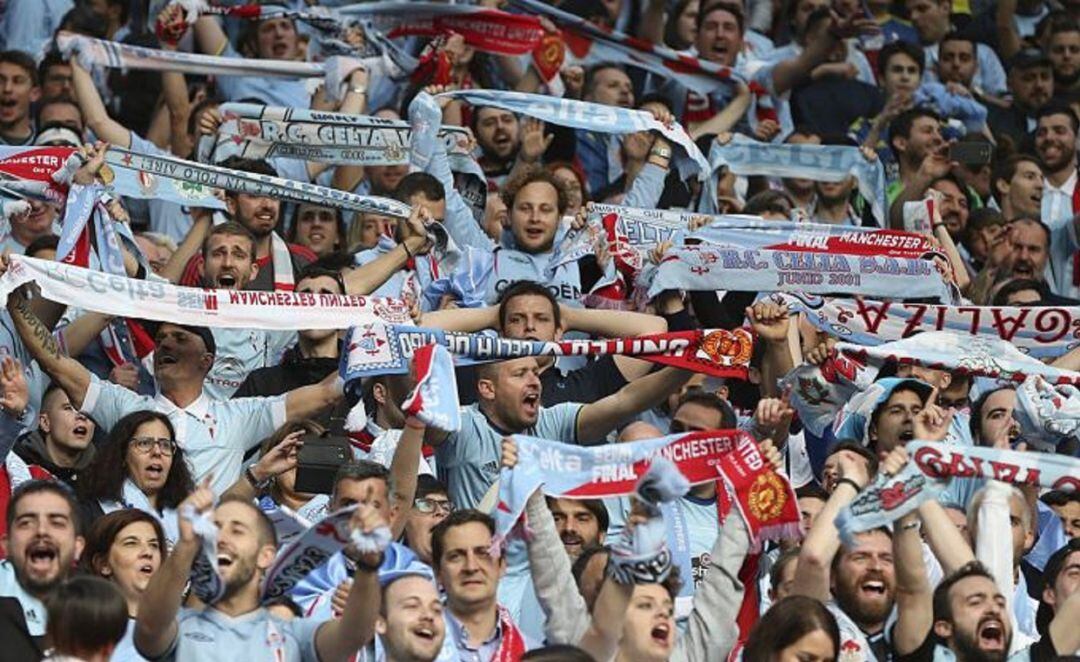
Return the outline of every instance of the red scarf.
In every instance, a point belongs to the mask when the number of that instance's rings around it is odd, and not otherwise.
[[[1080,213],[1080,178],[1077,179],[1071,199],[1071,206],[1073,217]],[[1080,287],[1080,251],[1074,252],[1073,265],[1072,283],[1074,287]]]
[[[524,638],[505,607],[498,605],[498,624],[501,634],[501,639],[498,647],[490,662],[517,662],[525,654],[526,650]]]

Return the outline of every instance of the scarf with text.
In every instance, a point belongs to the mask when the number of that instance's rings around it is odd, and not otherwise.
[[[351,516],[358,506],[353,505],[329,514],[308,528],[304,533],[282,548],[267,574],[263,587],[262,600],[265,601],[288,594],[296,584],[313,570],[325,564],[330,558],[350,545],[354,545],[363,553],[383,552],[390,544],[390,529],[386,526],[380,526],[367,534],[351,526]]]
[[[714,140],[709,155],[712,174],[722,167],[737,175],[746,176],[752,175],[807,179],[826,182],[840,182],[851,176],[856,177],[859,192],[871,206],[872,213],[880,225],[886,225],[886,180],[884,168],[879,159],[867,160],[858,147],[837,145],[782,144],[762,143],[737,133],[726,145]],[[707,193],[702,200],[715,205],[716,182],[713,176],[706,181]],[[714,207],[709,206],[705,211],[711,211]]]
[[[487,53],[516,56],[530,53],[540,46],[545,33],[538,16],[517,14],[489,8],[428,2],[376,2],[337,7],[336,13],[347,18],[360,18],[392,39],[405,36],[435,36],[457,34],[463,37],[466,45]]]
[[[859,254],[846,254],[792,250],[736,248],[704,244],[674,248],[666,252],[659,265],[650,265],[640,273],[639,287],[644,286],[650,299],[667,290],[723,290],[769,292],[806,292],[812,294],[856,294],[901,299],[914,298],[953,299],[954,293],[930,260]]]
[[[1020,383],[1032,375],[1039,375],[1051,383],[1080,385],[1080,373],[1055,368],[1024,354],[1007,341],[979,336],[959,335],[947,332],[929,331],[908,338],[872,347],[843,342],[836,344],[835,351],[858,363],[879,367],[887,362],[903,365],[916,365],[932,369],[945,370],[958,374],[992,378]]]
[[[547,495],[563,498],[597,499],[630,495],[649,468],[653,457],[661,456],[671,461],[691,485],[721,480],[726,489],[718,490],[718,503],[721,513],[727,513],[733,505],[746,523],[752,541],[759,547],[763,540],[793,539],[799,537],[799,517],[794,493],[787,479],[774,471],[761,454],[756,442],[746,433],[732,429],[672,435],[655,439],[591,447],[583,447],[515,434],[519,463],[512,469],[503,468],[500,476],[498,503],[494,513],[497,537],[504,541],[520,518],[530,495],[541,488]]]
[[[377,117],[240,103],[227,103],[218,107],[224,120],[215,136],[201,136],[199,144],[199,162],[218,163],[232,156],[255,159],[286,157],[310,161],[350,165],[400,165],[409,163],[412,149],[412,131],[409,123]],[[438,138],[457,155],[459,141],[469,141],[472,133],[467,128],[447,126],[438,131]],[[455,171],[454,162],[451,158],[451,169]]]
[[[986,447],[960,446],[924,441],[911,441],[905,445],[911,460],[894,476],[881,474],[858,494],[854,500],[837,515],[836,524],[845,543],[851,545],[855,534],[890,524],[923,504],[940,496],[952,478],[984,478],[1016,485],[1071,491],[1080,490],[1080,459],[1040,452],[1003,450]]]
[[[106,208],[104,188],[98,184],[87,186],[71,183],[55,259],[66,264],[86,268],[91,267],[91,253],[95,257],[100,269],[106,273],[122,277],[126,276],[119,229],[126,227],[116,223]],[[128,363],[138,364],[153,351],[153,343],[145,329],[131,320],[121,318],[111,320],[99,335],[99,340],[106,356],[115,367]],[[130,243],[134,251],[139,252],[132,238]],[[93,217],[92,234],[89,221]]]
[[[603,62],[610,62],[637,67],[657,75],[663,80],[674,80],[687,89],[704,94],[732,85],[734,81],[745,81],[734,69],[674,50],[662,44],[657,44],[613,30],[605,30],[586,20],[545,2],[534,0],[511,0],[510,4],[532,15],[547,16],[560,30],[563,43],[572,55],[586,66]],[[758,97],[767,96],[766,92],[757,85],[750,88]]]
[[[940,331],[999,339],[1009,342],[1021,351],[1035,358],[1057,358],[1080,344],[1080,308],[1052,306],[1015,307],[999,306],[955,306],[870,300],[859,297],[852,299],[807,296],[796,294],[773,294],[772,299],[806,314],[806,319],[821,330],[853,343],[872,346],[900,339],[922,331]]]
[[[156,178],[166,178],[181,182],[256,196],[263,196],[300,203],[309,203],[352,211],[402,218],[408,218],[411,212],[410,206],[392,199],[375,196],[363,196],[331,188],[284,178],[230,169],[214,165],[193,162],[170,156],[141,154],[110,146],[106,156],[107,165],[117,164],[141,171],[150,183]],[[154,190],[147,190],[137,197],[150,198],[158,197]],[[218,208],[224,207],[219,201]]]
[[[451,5],[429,2],[377,2],[332,8],[317,6],[301,10],[292,10],[281,6],[251,4],[226,7],[208,5],[204,2],[176,2],[184,7],[189,25],[199,14],[220,15],[253,20],[288,18],[302,21],[322,30],[337,34],[346,26],[361,19],[367,32],[373,26],[391,39],[406,36],[433,36],[459,34],[464,38],[465,44],[483,52],[501,55],[523,55],[531,52],[539,45],[544,33],[537,17],[513,14],[499,10],[465,5]]]
[[[365,69],[372,78],[379,76],[398,78],[404,73],[390,57],[385,56],[361,59],[334,55],[322,62],[302,62],[291,60],[255,59],[215,56],[154,49],[87,37],[62,31],[56,38],[57,46],[65,58],[77,57],[81,65],[89,70],[95,67],[115,68],[129,70],[164,71],[207,76],[227,76],[274,77],[298,79],[322,77],[327,98],[333,101],[341,101],[343,90],[350,74],[357,69]]]
[[[659,131],[675,148],[675,164],[684,180],[694,176],[701,178],[708,174],[709,168],[707,160],[687,133],[678,125],[667,126],[661,123],[649,112],[568,99],[559,99],[540,95],[517,92],[488,90],[463,90],[443,93],[437,96],[461,99],[475,106],[486,106],[499,108],[561,126],[607,134],[624,134],[645,131]]]
[[[66,187],[58,182],[67,166],[79,166],[78,150],[71,147],[22,147],[0,146],[0,174],[13,178],[2,181],[17,194],[53,202],[62,202],[66,195]],[[211,188],[190,179],[175,179],[156,175],[125,164],[122,151],[114,156],[112,147],[107,155],[107,162],[99,174],[99,180],[114,194],[132,198],[159,199],[185,206],[225,209],[225,204],[213,195]]]
[[[404,324],[410,321],[407,304],[399,300],[346,295],[314,293],[216,290],[175,286],[165,282],[137,280],[50,261],[12,254],[9,269],[0,278],[0,300],[5,301],[14,289],[31,281],[35,282],[43,297],[56,302],[110,315],[209,327],[276,330],[315,329],[346,329],[360,321],[366,324],[385,323]]]
[[[433,343],[445,347],[458,365],[464,365],[532,356],[598,356],[608,354],[626,355],[715,376],[745,378],[753,348],[753,336],[745,329],[724,330],[720,329],[673,332],[620,339],[568,340],[549,342],[503,338],[486,334],[461,333],[391,324],[367,323],[352,328],[346,337],[341,369],[342,377],[347,384],[366,377],[383,374],[405,374],[409,372],[410,360],[418,349]]]

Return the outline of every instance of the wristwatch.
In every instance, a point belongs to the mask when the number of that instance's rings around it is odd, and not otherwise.
[[[271,478],[267,478],[261,481],[258,480],[253,473],[250,465],[244,472],[244,479],[258,492],[262,491],[271,483]]]
[[[658,146],[653,145],[649,153],[650,155],[665,159],[670,160],[673,154],[671,147],[666,145]]]

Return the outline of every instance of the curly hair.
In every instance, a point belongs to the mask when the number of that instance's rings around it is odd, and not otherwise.
[[[91,464],[82,471],[77,482],[77,492],[80,499],[86,501],[107,499],[121,501],[124,480],[129,478],[126,457],[131,438],[140,426],[151,421],[160,421],[168,430],[169,438],[175,440],[175,429],[165,414],[149,410],[140,410],[127,415],[120,419],[109,433],[107,441],[100,448]],[[175,509],[195,487],[182,449],[177,446],[172,457],[171,467],[158,497],[158,507]]]

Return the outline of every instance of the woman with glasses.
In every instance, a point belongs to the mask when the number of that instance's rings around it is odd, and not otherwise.
[[[420,474],[418,480],[415,499],[406,520],[402,541],[414,552],[421,561],[430,565],[432,561],[431,536],[432,529],[452,512],[453,508],[448,496],[446,486],[432,475]]]
[[[151,578],[161,565],[164,553],[165,537],[161,524],[155,516],[136,508],[126,508],[109,513],[97,519],[89,529],[82,558],[83,569],[88,573],[104,578],[116,585],[125,599],[129,621],[126,633],[110,659],[114,662],[122,662],[144,660],[135,651],[133,640],[134,626],[140,600]]]
[[[125,508],[136,508],[154,516],[164,528],[166,541],[169,547],[178,539],[176,508],[193,489],[193,482],[182,451],[176,443],[174,430],[166,414],[145,410],[126,415],[112,428],[107,441],[99,450],[92,464],[83,472],[78,482],[78,493],[86,522],[91,523],[103,515]]]

